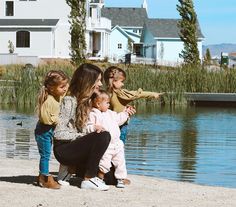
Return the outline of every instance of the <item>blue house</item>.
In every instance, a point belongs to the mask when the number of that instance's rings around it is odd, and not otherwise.
[[[111,20],[112,28],[110,36],[110,59],[119,61],[127,53],[132,53],[132,60],[135,62],[156,63],[162,65],[170,65],[174,66],[180,64],[183,60],[179,56],[179,55],[183,49],[183,43],[179,36],[179,29],[177,26],[179,19],[158,19],[148,18],[147,5],[146,0],[144,0],[140,8],[130,8],[124,7],[120,8],[116,7],[103,7],[101,11],[101,15]],[[198,23],[197,27],[198,45],[200,59],[202,59],[202,42],[204,38]]]

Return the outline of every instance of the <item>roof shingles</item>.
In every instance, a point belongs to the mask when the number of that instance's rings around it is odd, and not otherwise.
[[[177,25],[177,24],[180,19],[147,19],[145,23],[147,29],[151,32],[154,37],[169,38],[179,38],[179,29]],[[204,37],[201,32],[199,25],[198,23],[197,25],[197,32],[198,38],[204,38]]]
[[[118,25],[122,27],[143,27],[144,21],[148,18],[147,15],[146,9],[142,8],[128,8],[110,7],[106,7],[102,8],[102,17],[105,17],[111,20],[112,24],[112,26],[114,26]]]

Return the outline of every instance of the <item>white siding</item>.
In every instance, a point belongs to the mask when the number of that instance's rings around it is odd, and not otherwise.
[[[128,52],[127,48],[128,44],[128,40],[127,37],[118,30],[116,29],[115,29],[111,32],[110,41],[111,42],[110,46],[112,58],[115,58],[117,60],[121,58]],[[122,44],[122,49],[118,49],[118,44]]]
[[[4,43],[3,46],[0,47],[0,53],[7,53],[9,52],[8,47],[8,40],[11,40],[14,46],[14,53],[17,53],[18,55],[31,56],[47,57],[51,57],[52,53],[52,49],[51,51],[52,45],[52,35],[51,31],[30,31],[30,47],[28,48],[17,48],[16,45],[16,31],[11,31],[13,32],[1,32],[1,39],[0,41]],[[39,40],[40,38],[40,42]]]
[[[199,41],[198,44],[199,55],[201,62],[203,58],[202,49],[202,41]]]
[[[25,19],[23,18],[30,19],[57,19],[60,17],[61,21],[65,22],[67,21],[70,10],[69,6],[66,4],[66,0],[46,0],[28,1],[24,1],[14,0],[14,16],[5,16],[5,1],[1,0],[0,3],[0,18],[4,18],[9,19],[9,18],[16,19]]]
[[[16,36],[15,32],[4,32],[0,31],[0,53],[9,53],[8,45],[8,41],[11,40],[14,46],[14,50],[15,48],[16,42]],[[15,49],[14,53],[17,51]]]
[[[5,1],[0,1],[0,18],[3,19],[60,19],[55,28],[47,29],[47,31],[41,27],[41,30],[39,26],[36,31],[30,28],[23,29],[30,32],[30,48],[16,48],[16,32],[22,29],[9,29],[9,32],[5,29],[0,31],[0,40],[1,42],[0,53],[8,53],[8,41],[11,40],[15,47],[15,53],[23,56],[34,55],[40,57],[56,58],[58,57],[65,58],[69,58],[69,45],[70,38],[69,31],[70,25],[68,21],[68,15],[70,11],[70,7],[67,5],[65,0],[50,0],[24,1],[14,0],[14,16],[5,16]]]
[[[69,33],[70,27],[70,25],[66,25],[62,24],[57,27],[55,31],[55,52],[54,57],[56,58],[60,57],[61,58],[70,58],[70,54],[69,56],[70,50],[70,43],[71,37]]]
[[[157,43],[157,51],[156,60],[161,64],[176,65],[174,64],[179,63],[182,61],[179,55],[181,52],[183,48],[183,42],[179,40],[158,40]],[[161,43],[163,46],[163,58],[162,60],[160,54],[161,50]]]

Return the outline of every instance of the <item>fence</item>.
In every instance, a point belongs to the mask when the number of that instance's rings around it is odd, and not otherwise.
[[[36,56],[18,56],[18,54],[2,54],[4,53],[0,54],[0,65],[17,64],[31,64],[35,66],[37,66],[39,63],[40,59]]]

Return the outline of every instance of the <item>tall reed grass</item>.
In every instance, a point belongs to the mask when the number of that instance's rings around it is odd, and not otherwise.
[[[73,72],[73,67],[69,64],[63,64],[51,63],[49,64],[44,64],[37,67],[26,66],[20,65],[10,65],[6,67],[6,73],[2,75],[1,79],[15,81],[14,84],[11,84],[8,91],[3,90],[5,86],[7,81],[6,81],[4,86],[0,84],[0,103],[11,103],[13,102],[19,105],[24,105],[31,106],[35,107],[38,94],[39,91],[42,86],[43,80],[46,73],[50,70],[63,70],[70,77]]]
[[[140,88],[147,91],[164,92],[167,93],[163,96],[165,103],[174,104],[185,104],[186,102],[183,93],[186,92],[203,92],[226,93],[236,93],[236,70],[230,69],[224,69],[216,71],[209,71],[203,68],[197,67],[159,68],[147,65],[135,65],[133,64],[128,67],[123,65],[117,65],[126,71],[127,75],[127,79],[125,83],[125,88],[132,90],[136,90]],[[36,68],[26,67],[19,65],[13,65],[7,66],[5,71],[0,78],[7,80],[13,80],[18,81],[13,84],[14,91],[7,90],[2,90],[0,85],[0,103],[6,103],[13,102],[26,105],[35,106],[37,95],[42,83],[44,77],[47,71],[58,69],[65,71],[70,78],[74,70],[73,65],[66,63],[51,63],[40,65]],[[107,63],[95,63],[103,69],[111,65]]]

